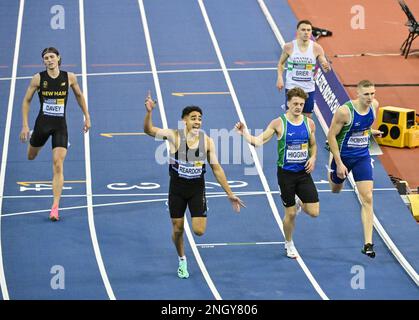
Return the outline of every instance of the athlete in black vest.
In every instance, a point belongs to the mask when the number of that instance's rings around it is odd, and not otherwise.
[[[27,155],[29,160],[34,160],[50,136],[52,137],[53,169],[53,176],[52,183],[54,199],[50,214],[50,218],[53,222],[59,220],[58,208],[64,182],[63,169],[63,163],[67,153],[68,137],[66,118],[66,109],[69,87],[71,87],[74,93],[78,103],[81,108],[85,118],[83,129],[86,133],[91,126],[90,119],[85,100],[74,73],[64,71],[60,70],[61,58],[57,49],[50,47],[42,51],[42,57],[46,70],[34,75],[26,92],[22,105],[22,130],[20,134],[20,138],[22,142],[26,142],[30,138]],[[29,109],[33,96],[37,90],[40,102],[40,109],[35,124],[31,137],[28,121]]]
[[[192,219],[192,229],[197,236],[202,236],[206,229],[207,216],[206,211],[205,183],[204,176],[206,169],[205,161],[208,161],[215,177],[226,193],[235,211],[239,212],[244,205],[240,198],[234,195],[229,186],[224,172],[216,157],[214,141],[200,130],[202,122],[202,110],[196,106],[187,106],[182,113],[182,118],[186,128],[178,130],[156,128],[152,122],[152,110],[155,106],[155,101],[151,100],[150,92],[145,101],[146,113],[144,121],[144,132],[153,137],[168,139],[170,147],[170,162],[169,166],[170,182],[168,202],[173,229],[172,236],[179,258],[178,277],[183,278],[189,278],[185,254],[183,237],[184,229],[184,214],[188,206]]]

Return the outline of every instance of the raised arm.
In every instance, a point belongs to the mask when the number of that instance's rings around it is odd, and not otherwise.
[[[223,169],[219,163],[216,153],[213,139],[206,136],[207,156],[208,162],[211,168],[216,179],[226,193],[231,203],[233,208],[236,212],[240,212],[240,208],[245,206],[239,197],[235,196],[230,187]]]
[[[28,140],[30,131],[29,126],[28,117],[30,108],[30,104],[32,100],[34,94],[38,89],[40,85],[40,74],[38,73],[33,76],[25,94],[22,104],[22,129],[20,134],[19,137],[22,142],[26,142]]]
[[[174,145],[176,145],[176,137],[174,129],[165,129],[154,126],[152,120],[152,112],[157,102],[152,99],[150,91],[149,91],[145,101],[146,114],[144,118],[144,133],[150,136],[155,137],[159,139],[167,140]]]
[[[281,135],[282,125],[279,125],[280,119],[279,118],[272,120],[268,127],[264,130],[265,131],[256,137],[250,134],[245,126],[242,122],[237,122],[235,126],[236,131],[245,138],[247,142],[256,147],[258,147],[269,141],[274,135],[276,132],[279,136]]]
[[[82,92],[79,85],[78,86],[77,78],[74,73],[70,72],[68,72],[68,74],[69,84],[72,89],[78,103],[84,115],[84,122],[83,131],[86,133],[91,127],[90,116],[87,107],[86,101]]]

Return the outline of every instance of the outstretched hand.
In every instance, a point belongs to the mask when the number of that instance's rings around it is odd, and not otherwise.
[[[383,133],[385,132],[379,130],[373,129],[371,129],[371,134],[374,136],[381,138]]]
[[[236,211],[238,214],[240,211],[241,207],[246,207],[243,201],[238,197],[233,194],[233,195],[228,196],[228,198],[230,201],[235,212]]]
[[[145,106],[147,111],[150,112],[152,111],[155,106],[157,102],[157,101],[152,99],[150,90],[149,90],[146,98],[145,99]]]
[[[246,127],[242,122],[237,122],[235,125],[235,130],[241,135],[245,134],[244,133],[244,129],[245,131]]]

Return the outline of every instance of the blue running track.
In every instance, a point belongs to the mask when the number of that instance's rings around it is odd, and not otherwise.
[[[256,0],[174,0],[110,0],[64,1],[65,29],[52,29],[50,22],[54,15],[51,10],[57,1],[0,1],[0,154],[2,161],[0,180],[0,246],[1,250],[0,283],[3,299],[39,299],[232,300],[419,299],[418,280],[419,260],[417,226],[387,176],[379,160],[375,159],[374,211],[384,230],[412,269],[408,273],[404,264],[394,255],[378,232],[373,232],[377,258],[371,260],[360,252],[363,237],[359,202],[351,185],[346,183],[342,194],[331,194],[325,168],[329,154],[322,148],[325,136],[317,119],[318,158],[313,178],[319,191],[321,212],[317,220],[303,214],[298,215],[294,240],[301,258],[295,261],[284,255],[282,226],[283,208],[279,197],[276,176],[276,144],[273,140],[258,151],[254,164],[249,146],[241,141],[231,129],[237,121],[244,120],[252,131],[264,129],[271,119],[281,115],[284,93],[276,90],[276,64],[282,49]],[[164,153],[165,144],[141,134],[145,110],[142,102],[148,90],[160,101],[152,117],[155,126],[177,128],[183,106],[194,104],[203,107],[203,128],[207,134],[219,134],[221,129],[231,135],[229,142],[238,142],[242,152],[238,160],[231,144],[225,149],[218,143],[218,154],[233,189],[245,202],[247,207],[239,215],[234,212],[210,170],[206,176],[209,213],[207,233],[201,237],[184,237],[191,277],[187,280],[177,279],[177,255],[171,240],[171,225],[166,201],[169,181],[167,164],[157,163],[157,155]],[[26,160],[26,145],[18,141],[21,124],[21,103],[31,77],[43,69],[40,53],[47,46],[58,47],[63,60],[62,69],[77,73],[79,83],[87,97],[93,127],[85,137],[82,132],[82,114],[71,92],[67,108],[70,146],[65,165],[65,186],[60,206],[61,222],[51,223],[48,219],[52,198],[51,146],[49,140],[35,161]],[[294,36],[296,19],[285,0],[265,0],[266,4],[284,39],[289,42]],[[53,288],[56,270],[65,271],[65,289]],[[35,95],[30,110],[31,127],[38,112],[39,104]],[[19,5],[24,7],[19,20]]]

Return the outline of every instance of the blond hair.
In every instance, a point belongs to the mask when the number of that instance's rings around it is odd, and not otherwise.
[[[357,85],[357,87],[358,89],[363,88],[368,88],[374,86],[374,85],[371,81],[367,80],[361,80]]]

